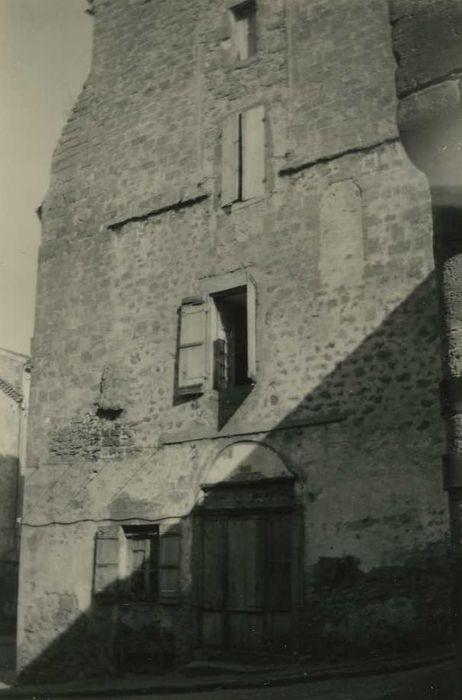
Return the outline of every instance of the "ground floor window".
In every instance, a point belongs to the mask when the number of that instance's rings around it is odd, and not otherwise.
[[[119,525],[99,528],[96,537],[94,581],[94,592],[96,597],[100,599],[114,598],[118,600],[164,602],[174,601],[178,597],[179,589],[179,576],[181,545],[181,533],[178,526],[162,526],[150,524],[148,525]]]

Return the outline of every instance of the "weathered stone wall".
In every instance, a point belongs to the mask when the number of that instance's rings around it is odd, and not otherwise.
[[[352,653],[445,640],[447,620],[445,558],[447,523],[439,472],[438,357],[432,271],[430,204],[425,178],[409,163],[396,134],[393,55],[386,2],[345,1],[305,3],[259,0],[259,56],[237,67],[230,57],[226,2],[97,0],[93,68],[54,156],[50,189],[43,207],[43,242],[40,255],[26,511],[22,557],[20,666],[37,675],[41,665],[70,676],[85,666],[68,649],[117,613],[107,607],[105,614],[91,602],[94,535],[98,524],[137,517],[149,521],[189,516],[199,497],[201,484],[220,450],[244,434],[275,448],[297,477],[304,510],[304,597],[302,635],[304,648],[321,655],[326,648]],[[193,400],[175,401],[173,390],[180,299],[203,292],[205,278],[241,268],[249,270],[257,285],[257,383],[219,432],[217,398],[212,388]],[[226,114],[261,103],[266,105],[267,196],[222,209],[220,205],[220,131]],[[190,525],[184,525],[181,607],[160,612],[161,624],[172,632],[177,655],[188,655],[194,642]],[[115,664],[110,648],[105,661],[85,665],[87,673],[103,672]],[[105,397],[108,376],[115,392]],[[100,409],[116,407],[117,417]]]

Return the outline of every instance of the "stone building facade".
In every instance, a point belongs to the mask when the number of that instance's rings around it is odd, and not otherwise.
[[[19,532],[17,520],[21,515],[22,486],[24,467],[27,416],[28,382],[30,369],[28,356],[0,348],[0,641],[15,634],[18,578],[19,543],[18,536]]]
[[[91,72],[54,153],[50,187],[42,209],[43,236],[40,255],[19,607],[19,669],[24,676],[71,676],[155,668],[191,658],[269,658],[295,654],[341,658],[446,643],[450,633],[446,560],[448,522],[439,466],[442,440],[438,398],[439,361],[433,275],[431,209],[427,180],[407,159],[397,131],[395,71],[388,6],[386,0],[262,0],[240,3],[216,0],[93,0],[94,42]]]

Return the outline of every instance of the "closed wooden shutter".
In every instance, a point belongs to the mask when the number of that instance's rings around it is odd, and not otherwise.
[[[161,528],[160,537],[159,560],[159,597],[161,602],[173,602],[177,601],[179,595],[180,585],[181,541],[181,526],[178,524],[174,526],[166,526]]]
[[[242,200],[264,195],[265,191],[265,162],[266,158],[265,141],[265,110],[264,106],[260,105],[244,112],[241,116],[241,136],[242,158]]]
[[[247,286],[247,364],[248,378],[254,382],[256,382],[257,376],[257,354],[256,319],[257,296],[256,298],[256,285],[252,278],[248,275]]]
[[[206,328],[205,323],[206,316],[205,305],[202,299],[193,299],[183,303],[180,310],[180,328],[178,370],[178,394],[195,394],[202,391],[206,374],[205,343]]]
[[[93,588],[95,596],[100,598],[109,597],[114,597],[118,591],[119,573],[119,555],[120,547],[119,542],[120,530],[119,526],[108,526],[110,527],[99,528],[96,535],[95,567],[94,570],[94,584]]]
[[[239,114],[231,114],[226,119],[223,127],[222,136],[222,181],[221,202],[222,206],[230,204],[239,198],[239,167],[240,135],[240,118]]]

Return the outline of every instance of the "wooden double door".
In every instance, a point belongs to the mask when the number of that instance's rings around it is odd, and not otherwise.
[[[201,557],[200,634],[203,647],[244,652],[284,652],[293,650],[293,640],[294,578],[297,574],[294,558],[294,514],[290,512],[204,514],[201,520]]]

